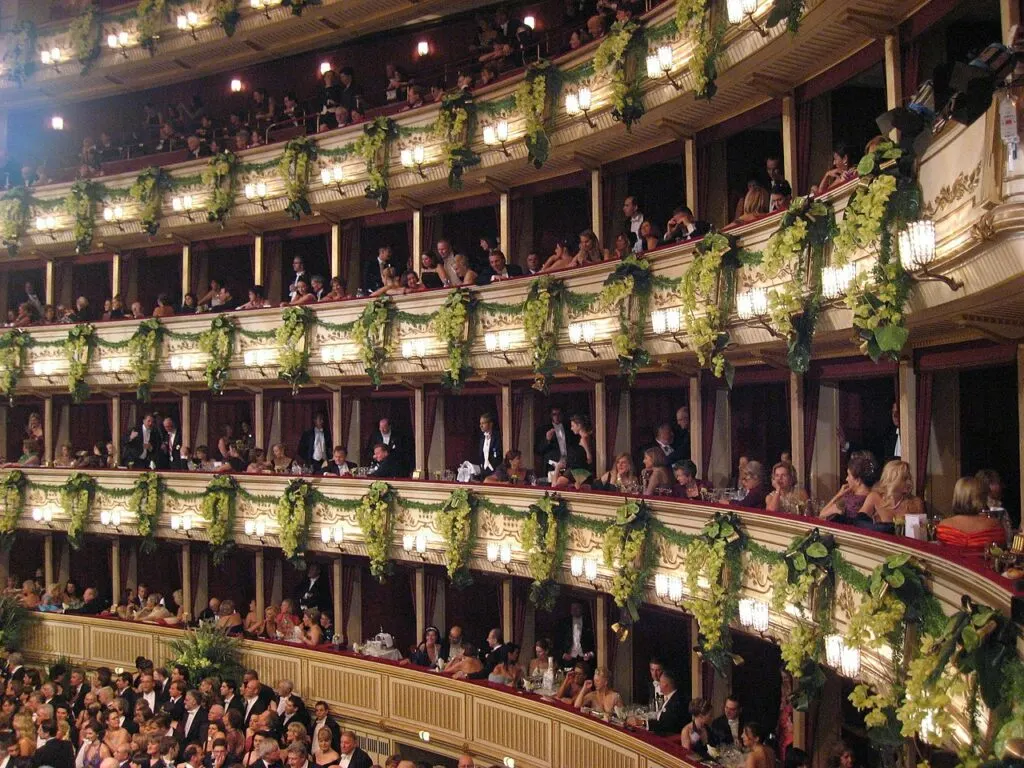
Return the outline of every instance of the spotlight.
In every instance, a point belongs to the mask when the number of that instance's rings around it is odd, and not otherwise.
[[[418,42],[417,47],[417,53],[420,57],[424,57],[430,54],[430,47],[429,42],[423,40]]]
[[[56,131],[64,131],[64,120],[62,116],[58,115],[51,116],[50,124],[52,129]]]
[[[232,93],[238,93],[242,91],[243,86],[242,81],[238,78],[233,78],[230,82],[230,89]]]

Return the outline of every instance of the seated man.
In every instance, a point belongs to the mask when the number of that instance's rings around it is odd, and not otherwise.
[[[390,449],[385,443],[377,443],[373,449],[373,459],[367,474],[370,476],[378,478],[396,478],[401,476],[401,468],[398,463],[391,453]]]
[[[745,720],[742,715],[742,708],[738,700],[730,695],[725,701],[723,714],[712,721],[709,729],[710,745],[717,747],[721,745],[740,745],[745,724]]]
[[[323,470],[323,475],[340,476],[346,476],[351,475],[356,466],[354,463],[347,461],[347,449],[343,446],[335,446],[333,449],[332,459]]]

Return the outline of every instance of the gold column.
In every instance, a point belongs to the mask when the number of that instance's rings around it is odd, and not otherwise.
[[[1024,344],[1018,344],[1017,355],[1018,406],[1018,424],[1024,424],[1024,392]],[[1024,472],[1024,451],[1020,451],[1019,455],[1020,469]],[[1023,473],[1019,477],[1024,477]]]
[[[412,210],[412,243],[413,251],[412,255],[413,261],[413,268],[418,273],[421,268],[421,256],[424,249],[422,241],[423,237],[423,213],[421,208],[417,208]]]
[[[805,410],[804,375],[791,372],[789,378],[790,448],[792,462],[798,483],[802,482],[804,475],[804,414]]]
[[[604,378],[594,383],[595,393],[594,432],[595,469],[597,476],[600,477],[608,469],[607,442],[607,409],[606,382]]]
[[[116,252],[112,254],[111,273],[111,296],[116,296],[120,294],[121,272],[121,260],[122,258],[120,253]]]
[[[605,628],[608,626],[606,596],[599,591],[596,595],[596,609],[595,628],[594,626],[596,641],[596,663],[597,667],[608,667],[608,633]]]
[[[800,749],[807,750],[808,746],[806,742],[806,728],[807,716],[806,712],[793,710],[793,747]]]
[[[703,441],[702,432],[703,428],[702,417],[702,393],[700,383],[700,375],[688,377],[689,395],[688,399],[690,419],[689,435],[690,439],[690,457],[701,473],[703,465]],[[709,478],[702,478],[705,482]]]
[[[342,637],[345,634],[344,629],[340,624],[343,611],[342,600],[343,562],[341,554],[332,559],[332,604],[333,614],[332,618],[334,623],[335,633]],[[328,637],[328,642],[332,639]]]
[[[190,282],[191,260],[191,247],[190,243],[182,243],[181,287],[181,293],[182,297],[192,290]]]
[[[790,94],[782,97],[782,137],[784,172],[794,191],[798,189],[799,182],[797,167],[797,120],[794,96]]]
[[[264,423],[265,418],[264,413],[265,406],[264,399],[264,394],[261,389],[254,394],[254,420],[253,427],[256,447],[266,449],[269,455],[269,448],[266,444],[266,439]]]
[[[513,449],[512,420],[512,407],[511,384],[503,384],[501,387],[501,425],[503,442],[502,447],[503,454]]]
[[[340,388],[331,391],[331,409],[332,413],[331,422],[331,429],[334,445],[345,445],[346,441],[344,432],[348,425],[342,425],[342,394]],[[333,446],[327,446],[327,450],[333,453]]]
[[[425,387],[421,385],[414,390],[414,456],[415,460],[414,477],[426,477],[427,452],[429,448],[426,444],[425,413]]]
[[[344,275],[341,274],[341,223],[332,223],[330,239],[330,264],[332,277],[339,276],[344,279]]]
[[[513,258],[511,238],[510,205],[510,194],[507,190],[500,193],[499,202],[499,235],[500,247],[510,263]]]
[[[684,140],[685,197],[687,205],[691,210],[695,218],[705,213],[698,210],[697,156],[695,139],[691,137]]]
[[[48,395],[44,399],[44,452],[43,461],[44,465],[51,465],[53,458],[53,449],[55,433],[55,425],[53,403],[53,397]]]
[[[182,437],[182,446],[192,448],[196,447],[191,445],[192,439],[191,396],[189,392],[183,392],[181,399],[180,429]]]
[[[256,233],[254,239],[254,284],[259,285],[264,285],[264,237],[263,233]]]
[[[702,661],[701,657],[696,650],[696,641],[699,631],[699,626],[696,619],[691,616],[689,618],[690,630],[689,638],[691,647],[690,654],[691,694],[692,698],[710,698],[710,692],[703,691],[702,667]]]
[[[121,593],[120,548],[120,538],[115,536],[111,544],[111,557],[112,599],[116,605]]]
[[[592,220],[591,227],[597,237],[598,242],[603,242],[602,231],[603,227],[602,194],[602,178],[600,168],[595,168],[591,170],[591,182],[590,186],[591,198],[591,216]]]
[[[190,542],[186,541],[182,546],[182,590],[185,609],[187,613],[193,613],[192,596],[191,569],[191,555]]]
[[[887,110],[894,109],[902,104],[902,65],[899,38],[897,34],[887,34],[884,38],[884,58]],[[898,140],[899,136],[898,130],[894,128],[890,133],[890,137],[894,140]]]
[[[261,620],[264,615],[266,606],[264,589],[265,579],[265,565],[264,550],[262,546],[256,550],[254,555],[255,589],[255,597],[257,617]]]
[[[112,442],[114,447],[115,455],[119,460],[121,447],[120,405],[121,399],[120,394],[113,394],[111,402],[111,406],[112,410],[111,417]]]
[[[55,294],[55,266],[53,260],[47,260],[45,264],[45,304],[56,305]]]
[[[47,587],[55,581],[54,570],[54,543],[52,533],[47,533],[44,537],[44,580]]]
[[[512,589],[513,583],[511,578],[507,578],[502,581],[502,631],[505,642],[515,642],[515,638],[512,637],[513,621],[513,608]]]
[[[425,578],[425,568],[421,566],[416,568],[415,575],[415,602],[416,624],[416,636],[417,640],[423,637],[427,623],[426,611]]]
[[[899,395],[899,437],[902,459],[910,463],[913,468],[917,451],[916,416],[916,375],[912,359],[901,359],[899,365],[898,379]],[[878,457],[883,460],[889,457]]]

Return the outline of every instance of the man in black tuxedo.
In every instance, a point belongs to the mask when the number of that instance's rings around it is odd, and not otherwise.
[[[5,686],[8,681],[14,679],[19,681],[24,672],[23,655],[18,652],[14,652],[8,655],[6,667],[3,677]]]
[[[396,478],[401,476],[401,469],[396,458],[392,454],[387,445],[381,442],[375,445],[372,453],[373,459],[367,472],[368,476],[379,478]]]
[[[354,463],[347,460],[347,449],[342,446],[334,446],[333,450],[332,459],[322,470],[322,474],[328,476],[348,476],[352,474],[356,467]]]
[[[184,696],[186,685],[182,680],[172,680],[168,688],[168,697],[164,702],[162,706],[163,711],[169,715],[172,721],[180,721],[184,714],[185,710]]]
[[[579,436],[574,434],[564,420],[564,415],[562,409],[558,407],[553,407],[550,412],[550,421],[537,429],[534,438],[535,452],[541,461],[538,467],[538,475],[544,474],[566,457],[569,448],[579,444]]]
[[[489,267],[482,271],[477,281],[477,285],[486,285],[491,283],[504,281],[514,277],[519,277],[523,275],[523,269],[517,265],[508,263],[505,254],[499,249],[492,249],[489,254]]]
[[[311,744],[318,744],[318,735],[320,730],[325,728],[331,733],[331,748],[336,751],[340,751],[340,742],[341,732],[340,727],[335,719],[330,716],[328,704],[324,701],[317,701],[314,708],[314,718],[312,725]]]
[[[673,442],[672,446],[674,455],[674,461],[690,458],[690,414],[688,405],[683,405],[678,408],[675,415],[675,423],[673,426]]]
[[[36,749],[31,758],[31,768],[38,768],[46,765],[50,768],[75,768],[75,751],[70,741],[57,740],[57,723],[54,718],[41,722],[38,729],[38,736],[44,743]]]
[[[132,675],[128,672],[123,672],[115,678],[116,695],[124,702],[126,713],[134,713],[135,702],[137,698],[135,690],[132,687]]]
[[[156,463],[158,455],[158,448],[162,440],[162,434],[152,414],[146,414],[138,428],[133,428],[129,435],[125,445],[123,459],[129,469],[148,469],[151,462]]]
[[[66,613],[82,615],[96,615],[102,612],[109,606],[109,602],[101,598],[96,588],[92,587],[87,587],[83,592],[83,603],[79,608],[66,610]]]
[[[580,662],[591,663],[595,656],[596,644],[595,635],[590,621],[584,615],[583,604],[577,600],[570,604],[570,615],[559,621],[557,632],[558,644],[557,649],[559,666]]]
[[[326,419],[323,413],[315,413],[313,422],[313,426],[302,433],[298,448],[298,457],[303,463],[312,465],[315,470],[320,470],[328,460],[333,446],[330,428],[326,424]]]
[[[658,449],[664,453],[666,466],[670,467],[678,458],[673,446],[675,438],[673,431],[672,426],[669,422],[664,422],[658,426],[656,433],[654,442],[645,447],[644,451],[651,448]],[[642,464],[642,461],[637,463]]]
[[[310,718],[306,707],[301,697],[297,695],[293,694],[284,699],[284,711],[282,717],[281,726],[282,730],[286,731],[288,726],[294,722],[300,723],[305,727],[307,734],[311,726]]]
[[[156,454],[157,469],[182,469],[181,459],[182,437],[180,431],[171,417],[166,417],[163,421],[163,428]]]
[[[472,463],[480,467],[480,479],[485,478],[494,472],[503,459],[501,431],[496,426],[494,417],[490,413],[486,413],[481,416],[479,421],[481,433]]]
[[[158,712],[165,699],[164,695],[157,689],[152,673],[146,672],[140,675],[139,682],[139,691],[136,701],[143,700],[149,705],[151,712],[155,713]]]
[[[482,669],[478,672],[467,675],[471,679],[487,679],[501,658],[503,654],[501,649],[504,647],[503,634],[501,628],[493,628],[489,632],[486,638],[486,648],[482,648],[479,655],[483,664]]]
[[[712,721],[709,730],[709,745],[717,747],[721,745],[742,745],[742,735],[745,724],[745,719],[742,713],[742,707],[737,699],[731,696],[726,699],[723,714]]]
[[[663,736],[675,735],[681,732],[689,717],[687,704],[678,693],[677,689],[676,672],[666,669],[661,673],[660,684],[661,693],[666,698],[657,718],[649,721],[649,728],[650,732]],[[629,723],[635,726],[639,724],[631,717]]]
[[[709,222],[693,218],[692,210],[683,204],[674,209],[672,217],[667,221],[665,233],[660,241],[664,244],[668,244],[705,236],[712,229]]]
[[[208,710],[201,706],[201,694],[195,690],[190,690],[185,694],[184,715],[178,722],[175,736],[180,744],[205,744],[209,725]]]
[[[301,256],[294,256],[292,265],[294,272],[294,276],[290,282],[284,300],[290,302],[296,295],[298,282],[302,280],[309,284],[310,280],[309,274],[305,267],[304,262]]]
[[[83,709],[85,700],[85,695],[90,689],[85,680],[85,675],[81,669],[75,668],[70,671],[68,684],[64,692],[69,703],[75,715],[76,715]]]
[[[301,611],[311,608],[316,608],[323,612],[332,609],[332,594],[327,578],[323,575],[321,565],[315,562],[308,563],[306,578],[297,587],[295,591],[295,600]]]
[[[359,747],[359,741],[357,735],[351,731],[347,730],[342,732],[340,742],[341,746],[340,753],[341,757],[340,764],[344,764],[344,759],[348,757],[347,768],[372,768],[373,762],[367,753]],[[298,768],[290,764],[290,768]]]
[[[365,266],[362,284],[364,291],[368,294],[383,287],[384,285],[384,273],[385,269],[391,266],[392,248],[388,245],[379,247],[377,258]]]
[[[258,678],[254,678],[245,683],[245,688],[243,718],[243,724],[247,729],[252,718],[261,714],[267,709],[270,704],[270,699],[261,695],[261,684]]]
[[[899,426],[900,418],[899,403],[897,399],[892,404],[890,412],[890,422],[881,430],[873,429],[869,427],[866,431],[867,436],[862,443],[848,440],[841,424],[837,429],[838,436],[842,452],[848,456],[857,451],[870,451],[879,460],[883,463],[893,459],[901,458],[902,451]]]
[[[388,417],[386,417],[379,420],[378,429],[371,435],[366,454],[372,456],[374,448],[378,443],[386,446],[393,459],[399,473],[396,477],[408,474],[406,458],[410,452],[407,438],[394,429]]]
[[[243,697],[238,694],[237,683],[234,679],[226,679],[221,682],[220,692],[223,702],[225,713],[229,710],[234,709],[244,716],[245,712],[245,703]]]

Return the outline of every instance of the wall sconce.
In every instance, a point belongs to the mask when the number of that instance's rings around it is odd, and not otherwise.
[[[422,40],[417,43],[417,52],[418,56],[423,57],[429,55],[430,51],[430,47],[429,42],[425,40]]]
[[[403,550],[407,553],[411,553],[414,551],[419,555],[421,559],[425,559],[425,555],[427,546],[427,537],[425,533],[421,532],[416,534],[403,534]]]
[[[758,0],[727,0],[727,15],[729,24],[734,25],[740,24],[744,19],[748,19],[761,35],[765,37],[770,33],[754,19],[753,14],[757,11],[758,5]]]
[[[850,284],[857,274],[856,266],[851,262],[843,266],[825,266],[822,271],[822,292],[825,299],[832,300],[838,299],[846,293]]]
[[[118,533],[120,533],[121,515],[120,510],[102,510],[100,516],[101,525],[105,527],[112,528]]]
[[[598,354],[594,348],[593,343],[595,339],[596,331],[595,323],[592,321],[580,321],[569,324],[568,332],[571,344],[578,346],[582,344],[588,348],[593,357],[598,357]]]
[[[36,376],[43,378],[50,384],[54,383],[53,377],[57,372],[61,370],[61,363],[57,360],[52,359],[33,362],[33,371]]]
[[[243,84],[240,78],[233,78],[230,82],[230,91],[233,93],[240,93],[243,88]]]
[[[342,545],[344,541],[344,530],[341,523],[338,523],[333,526],[323,526],[320,531],[322,543],[326,545],[333,544],[344,552]]]
[[[736,298],[737,315],[744,320],[749,320],[761,316],[766,315],[768,310],[768,304],[767,291],[762,287],[756,287],[749,290],[739,293]]]
[[[344,177],[343,167],[339,165],[334,165],[329,168],[326,167],[321,170],[321,181],[325,187],[333,185],[340,196],[346,196],[342,188],[342,184]]]
[[[682,579],[677,576],[672,576],[662,573],[655,574],[655,592],[658,597],[662,599],[666,599],[674,603],[679,603],[682,599],[683,590]]]
[[[243,360],[246,367],[255,367],[259,369],[262,376],[266,376],[266,368],[276,360],[277,356],[277,352],[276,348],[258,348],[260,349],[247,350],[243,356]]]
[[[680,308],[676,307],[672,308],[655,310],[651,312],[652,331],[656,335],[670,335],[681,348],[685,348],[685,341],[681,338],[680,334],[682,326],[682,316]]]
[[[172,371],[184,373],[187,379],[193,380],[192,370],[197,362],[197,356],[190,354],[177,354],[170,357]]]
[[[184,213],[190,223],[194,221],[192,213],[194,206],[194,201],[193,196],[188,194],[172,197],[172,208],[175,213]]]
[[[837,634],[832,634],[825,637],[826,663],[845,677],[855,678],[859,675],[861,663],[861,654],[859,648],[847,646],[843,637]]]
[[[598,564],[596,559],[577,555],[573,555],[570,559],[570,567],[571,573],[574,578],[585,578],[588,582],[593,583],[597,580],[597,572]]]
[[[752,629],[762,635],[768,630],[769,624],[769,607],[767,603],[762,601],[748,598],[744,598],[739,601],[739,618],[741,626]]]
[[[32,510],[32,517],[34,521],[38,523],[41,522],[45,523],[48,528],[53,529],[52,520],[53,522],[53,509],[49,506],[42,507],[34,507]]]
[[[423,169],[424,159],[425,157],[423,144],[418,144],[411,148],[403,148],[400,152],[400,160],[403,167],[407,169],[415,169],[422,178],[427,178]]]
[[[332,66],[330,62],[325,60],[320,63],[319,68],[319,72],[321,76],[332,70]]]
[[[664,76],[676,90],[682,90],[682,84],[672,77],[671,72],[674,66],[673,55],[673,50],[671,46],[666,44],[658,47],[655,52],[648,55],[646,60],[647,70],[647,76],[652,79],[657,79]]]
[[[426,743],[430,743],[431,736],[429,731],[421,730],[418,734],[420,740]]]
[[[523,25],[531,29],[531,30],[535,30],[536,26],[536,18],[532,15],[526,15],[523,19]]]
[[[194,40],[198,41],[196,30],[199,25],[201,20],[199,15],[194,9],[182,14],[177,15],[176,22],[177,28],[181,31],[188,31]]]
[[[112,357],[105,357],[101,358],[100,363],[101,370],[105,373],[114,375],[117,381],[122,381],[122,373],[128,365],[128,358],[121,356],[114,356]]]
[[[321,348],[321,359],[323,363],[335,366],[340,374],[342,371],[341,363],[348,360],[349,356],[347,353],[346,346],[341,344],[325,345]]]
[[[252,182],[245,184],[244,189],[245,198],[250,202],[255,201],[263,210],[267,211],[267,206],[265,201],[267,196],[267,186],[266,182],[261,180],[257,182]]]
[[[51,116],[50,124],[53,131],[64,131],[64,120],[62,116],[58,115]]]
[[[112,206],[105,206],[103,212],[103,217],[105,222],[115,224],[121,232],[125,231],[123,224],[124,214],[124,208],[120,205],[116,205]]]
[[[508,121],[504,118],[499,120],[494,124],[488,124],[483,127],[483,142],[488,146],[500,145],[501,150],[506,157],[512,157],[506,146],[508,138]]]
[[[486,350],[490,353],[494,353],[499,352],[507,364],[511,364],[511,360],[507,354],[512,345],[512,332],[507,330],[493,332],[487,332],[485,335],[485,344]]]
[[[493,542],[487,544],[486,550],[488,562],[494,564],[499,562],[504,565],[507,571],[511,572],[512,551],[510,543],[502,543],[500,544]]]
[[[36,229],[39,231],[49,235],[50,239],[55,241],[56,239],[55,231],[57,227],[57,222],[56,217],[49,215],[43,215],[36,218]]]
[[[193,525],[193,516],[187,513],[183,515],[171,515],[171,529],[174,531],[180,531],[184,532],[187,538],[191,539],[191,532]]]
[[[54,71],[60,75],[60,65],[64,59],[64,54],[61,48],[55,46],[48,50],[44,50],[40,52],[40,57],[41,61],[44,65],[53,66]]]
[[[920,220],[908,223],[906,228],[899,233],[898,244],[901,264],[908,273],[921,269],[921,276],[911,275],[915,282],[939,281],[945,283],[954,293],[964,287],[964,283],[944,275],[929,273],[928,266],[934,261],[936,254],[936,241],[935,226],[933,220]]]
[[[281,0],[250,0],[250,7],[253,9],[262,11],[264,16],[269,20],[270,18],[270,9],[273,7],[281,4]]]
[[[246,536],[255,537],[259,539],[261,545],[265,545],[266,525],[266,520],[262,515],[254,519],[246,519],[244,523],[244,529]]]
[[[428,339],[422,337],[420,338],[403,340],[401,348],[402,357],[406,360],[417,360],[420,367],[425,369],[426,367],[424,359],[428,345]]]
[[[597,128],[596,124],[591,118],[589,114],[592,107],[592,93],[589,87],[584,86],[575,91],[567,92],[565,104],[566,112],[571,116],[583,114],[590,128]]]
[[[502,765],[503,764],[504,768],[515,768],[516,764],[515,759],[509,756],[504,756]]]
[[[126,59],[128,58],[127,48],[129,47],[130,38],[129,34],[126,30],[122,30],[116,34],[112,33],[107,36],[107,46],[112,50],[119,50],[122,56]]]

